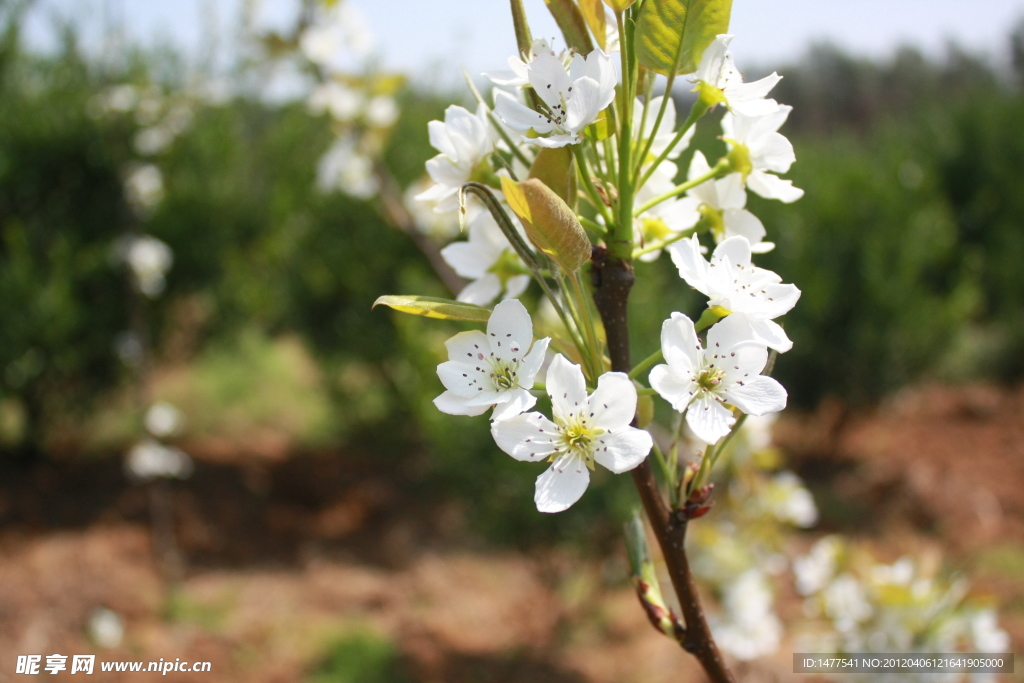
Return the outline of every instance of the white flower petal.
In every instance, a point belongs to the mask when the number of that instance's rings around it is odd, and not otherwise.
[[[697,337],[693,321],[682,313],[673,312],[670,318],[663,322],[661,333],[661,346],[663,355],[668,363],[680,372],[693,370],[699,367],[702,347]]]
[[[789,339],[782,327],[772,320],[748,318],[755,335],[756,340],[781,353],[783,353],[791,349],[793,344]]]
[[[614,473],[619,474],[634,469],[647,457],[653,445],[652,437],[647,431],[627,426],[623,431],[601,436],[596,445],[595,460]]]
[[[734,36],[726,34],[719,34],[708,46],[701,57],[701,61],[695,74],[695,79],[709,84],[715,87],[719,87],[719,82],[724,66],[727,49]]]
[[[697,384],[692,373],[684,373],[673,371],[669,365],[664,364],[654,367],[649,376],[650,385],[663,398],[671,404],[674,410],[681,413],[690,403],[698,388]]]
[[[579,366],[572,363],[559,353],[554,358],[548,368],[546,376],[546,383],[547,391],[552,401],[553,412],[556,418],[564,419],[579,412],[586,406],[587,396],[584,376]]]
[[[547,337],[535,342],[529,353],[523,358],[518,371],[518,378],[520,386],[528,389],[533,387],[537,375],[545,359],[547,350],[551,339]]]
[[[482,361],[475,365],[460,362],[448,361],[437,366],[437,373],[445,388],[455,394],[468,400],[474,398],[480,393],[493,391],[493,383],[490,379],[491,366]]]
[[[517,275],[509,278],[505,284],[505,292],[502,299],[515,299],[522,295],[527,288],[532,278],[527,275]]]
[[[770,174],[755,170],[748,177],[748,187],[761,196],[768,199],[776,199],[785,203],[791,203],[797,201],[804,195],[804,190],[794,187],[791,180],[782,179]]]
[[[440,121],[430,121],[428,124],[428,133],[431,146],[443,155],[453,159],[457,159],[457,151],[448,136],[444,122]]]
[[[558,58],[551,55],[540,55],[529,64],[528,74],[530,82],[537,94],[545,103],[550,108],[560,107],[562,102],[574,95],[568,91],[573,85],[562,63]]]
[[[712,398],[705,396],[701,396],[692,403],[687,411],[686,416],[687,423],[694,435],[706,443],[715,444],[720,439],[728,434],[735,419],[731,411]]]
[[[590,477],[588,468],[580,459],[569,455],[562,455],[536,480],[535,501],[539,512],[556,513],[567,509],[581,498],[589,484]]]
[[[558,435],[556,426],[540,413],[534,412],[521,414],[507,419],[492,422],[491,433],[497,445],[505,452],[520,461],[541,461],[557,451],[554,440]]]
[[[454,415],[473,416],[477,416],[483,414],[490,407],[486,405],[482,406],[469,405],[466,398],[457,395],[450,391],[445,391],[433,400],[434,405],[443,413]]]
[[[739,236],[726,239],[717,246],[713,252],[712,263],[720,259],[727,259],[731,264],[745,266],[749,265],[751,260],[750,242],[744,237]]]
[[[712,326],[707,334],[707,354],[709,358],[712,354],[726,354],[736,346],[742,344],[752,342],[755,338],[748,318],[742,314],[734,314],[726,317]],[[756,372],[760,372],[761,368],[757,368]]]
[[[573,83],[574,91],[572,99],[567,102],[567,115],[565,127],[577,134],[587,125],[593,122],[601,111],[600,100],[601,93],[599,84],[591,78],[582,78]]]
[[[532,408],[536,403],[537,398],[528,391],[520,388],[503,392],[501,398],[505,400],[496,404],[491,416],[491,420],[504,420],[520,414]]]
[[[751,246],[751,252],[755,251],[755,245],[760,245],[766,233],[763,223],[752,213],[745,209],[726,209],[723,213],[726,238],[740,236],[746,238]]]
[[[474,330],[458,333],[444,342],[448,353],[449,360],[469,364],[478,364],[478,361],[484,361],[489,350],[489,346],[486,335],[482,331]]]
[[[504,360],[520,361],[533,342],[533,331],[531,317],[523,305],[518,299],[506,299],[495,306],[487,325],[487,333],[493,355]]]
[[[681,277],[692,287],[703,294],[708,295],[707,280],[708,263],[701,254],[699,240],[695,234],[688,239],[684,239],[669,246],[668,250],[673,262],[678,269]]]
[[[783,410],[787,402],[787,392],[781,384],[773,378],[762,375],[758,375],[740,385],[736,382],[725,390],[723,395],[727,402],[739,408],[744,412],[753,416],[760,416]]]
[[[484,242],[472,240],[468,241],[457,241],[443,248],[440,253],[443,259],[462,277],[472,279],[477,279],[484,276],[497,259],[498,254],[494,254],[492,248]]]
[[[541,134],[551,132],[555,127],[546,116],[535,111],[518,102],[506,93],[500,91],[495,94],[495,103],[494,112],[509,128],[521,132],[525,132],[532,129]]]
[[[588,400],[588,425],[592,428],[598,428],[610,432],[626,428],[634,418],[637,404],[637,395],[635,386],[625,373],[617,372],[609,372],[599,376],[597,388]]]
[[[484,305],[488,304],[500,295],[502,288],[500,280],[494,273],[488,273],[479,279],[466,285],[459,293],[457,297],[458,301],[480,305]]]

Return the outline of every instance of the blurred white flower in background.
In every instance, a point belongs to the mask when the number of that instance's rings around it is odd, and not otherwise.
[[[299,41],[299,47],[304,56],[318,66],[328,71],[339,71],[350,65],[353,59],[367,56],[374,47],[374,39],[363,14],[346,2],[339,2],[330,7],[318,6],[313,23],[302,32]]]
[[[124,184],[126,197],[135,212],[142,217],[148,216],[164,198],[164,185],[162,173],[158,167],[152,164],[138,164],[130,168]]]
[[[185,479],[190,476],[194,468],[191,458],[180,449],[169,447],[151,439],[146,439],[136,445],[129,451],[125,467],[129,475],[136,480],[144,482],[159,478],[172,478]]]
[[[812,495],[805,487],[801,479],[794,472],[786,471],[778,474],[773,478],[765,496],[771,511],[779,521],[787,522],[799,528],[809,528],[815,525],[818,519],[818,511]]]
[[[113,610],[100,606],[91,612],[87,625],[87,634],[90,640],[98,647],[110,649],[119,647],[123,639],[125,628],[124,620]]]
[[[154,404],[147,410],[144,420],[145,429],[153,436],[160,439],[164,439],[180,435],[184,428],[184,416],[180,410],[168,402],[162,401]]]
[[[741,660],[750,660],[776,652],[781,642],[783,626],[773,609],[773,598],[769,584],[763,573],[756,569],[750,569],[726,587],[723,602],[724,614],[718,617],[712,628],[721,648]]]
[[[114,246],[119,257],[131,270],[135,284],[139,291],[148,297],[155,298],[163,292],[166,284],[165,277],[173,262],[173,254],[169,246],[160,240],[148,235],[120,238]]]
[[[797,591],[802,595],[807,596],[820,591],[829,583],[835,574],[838,558],[841,548],[841,544],[837,538],[830,536],[818,541],[812,548],[809,554],[795,559],[793,565]]]
[[[338,137],[327,152],[320,160],[317,171],[317,186],[320,191],[326,193],[340,191],[359,199],[369,199],[379,191],[379,184],[373,172],[373,161],[358,149],[356,140],[350,136]]]

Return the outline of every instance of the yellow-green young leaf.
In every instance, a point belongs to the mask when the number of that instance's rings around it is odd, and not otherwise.
[[[446,299],[412,295],[389,295],[380,297],[373,303],[373,308],[379,305],[385,305],[402,312],[431,318],[475,322],[486,322],[492,313],[489,309],[471,304]]]
[[[566,203],[540,180],[533,178],[518,183],[504,176],[502,180],[502,190],[510,207],[520,219],[531,242],[564,270],[569,273],[574,272],[591,257],[592,246],[575,214]]]
[[[577,176],[575,159],[569,147],[565,146],[558,148],[542,148],[536,157],[529,171],[529,177],[539,179],[552,190],[572,208],[576,206],[577,198]]]
[[[612,127],[611,122],[611,106],[601,112],[596,120],[585,129],[584,133],[587,138],[594,142],[600,141],[609,137],[615,132]]]
[[[639,61],[645,67],[662,75],[692,73],[696,70],[704,51],[717,35],[727,33],[731,14],[732,0],[646,0],[640,13],[636,36],[636,49]]]
[[[579,6],[586,22],[598,45],[602,49],[606,49],[606,44],[607,31],[605,10],[603,5],[602,0],[578,0]]]
[[[604,2],[616,12],[620,12],[624,11],[634,4],[637,0],[604,0]]]
[[[545,3],[556,22],[569,48],[576,52],[585,56],[592,52],[594,47],[589,35],[586,20],[573,0],[545,0]]]

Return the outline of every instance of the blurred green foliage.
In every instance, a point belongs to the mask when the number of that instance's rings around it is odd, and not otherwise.
[[[123,195],[122,176],[139,126],[130,115],[96,118],[88,114],[90,99],[111,85],[126,82],[175,90],[173,61],[136,54],[115,74],[87,60],[70,35],[59,53],[41,57],[21,50],[15,22],[7,21],[0,50],[0,398],[15,400],[27,418],[26,442],[40,445],[67,414],[79,413],[125,380],[113,342],[129,326],[127,277],[111,254],[115,238],[140,228],[169,244],[175,256],[164,297],[149,306],[150,335],[159,353],[186,355],[200,368],[224,370],[206,393],[214,406],[247,388],[244,368],[228,368],[228,359],[266,358],[260,377],[278,377],[278,359],[264,340],[299,338],[312,353],[321,374],[314,387],[331,401],[330,418],[315,415],[317,439],[363,444],[441,499],[472,500],[474,523],[511,540],[563,534],[587,538],[593,511],[609,506],[624,513],[633,499],[626,481],[598,477],[597,493],[554,520],[531,513],[534,471],[496,452],[485,421],[441,415],[429,401],[442,390],[433,369],[442,358],[444,340],[462,327],[369,308],[382,293],[445,295],[423,258],[406,237],[383,222],[376,204],[315,190],[316,163],[333,138],[326,119],[312,117],[301,103],[273,104],[245,95],[199,107],[189,128],[159,160],[167,196],[143,226],[134,218]],[[795,143],[798,159],[791,176],[807,196],[793,206],[750,199],[779,248],[760,261],[803,289],[802,301],[784,321],[796,347],[780,359],[776,371],[798,405],[810,406],[826,395],[867,403],[922,377],[1011,381],[1024,374],[1024,144],[1024,57],[1011,75],[955,50],[942,64],[905,50],[884,64],[859,60],[819,47],[800,64],[785,69],[777,99],[797,107],[785,132]],[[696,314],[704,303],[681,283],[668,258],[642,266],[633,302],[634,356],[641,359],[656,348],[661,321],[674,309]],[[400,96],[401,115],[384,157],[402,184],[418,179],[432,151],[427,141],[427,121],[441,117],[450,97],[407,89]],[[723,151],[714,126],[706,125],[697,142],[711,157]],[[303,406],[287,390],[280,399]]]
[[[355,631],[350,634],[332,641],[319,665],[306,679],[308,683],[401,683],[410,679],[402,670],[397,650],[390,641],[370,631]]]

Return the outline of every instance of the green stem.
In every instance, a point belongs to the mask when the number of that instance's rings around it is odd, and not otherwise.
[[[602,201],[598,192],[593,183],[590,167],[585,154],[579,145],[572,145],[570,148],[577,160],[579,176],[584,187],[585,192],[591,203],[599,214],[605,219],[606,223],[609,227],[613,224],[611,217],[606,204]]]
[[[488,119],[498,134],[506,143],[514,156],[528,168],[532,163],[512,140],[495,116],[475,86],[467,71],[463,69],[464,76],[470,90],[474,97],[479,103],[484,105]]]
[[[674,243],[692,236],[696,231],[696,227],[682,231],[672,237],[653,244],[638,250],[634,251],[633,255],[635,259],[641,256],[664,248]]]
[[[647,157],[653,146],[655,138],[662,123],[666,112],[668,104],[671,100],[671,94],[676,74],[673,72],[668,75],[665,92],[656,118],[652,130],[643,147],[637,161],[635,176],[641,178],[641,170]],[[645,105],[643,120],[641,123],[640,135],[644,135],[644,128],[649,108],[650,102],[648,101]],[[637,190],[641,187],[646,178],[645,176],[637,185]],[[675,138],[673,142],[677,143]],[[681,139],[680,135],[677,139]]]
[[[656,442],[654,444],[652,450],[655,456],[655,461],[659,464],[659,469],[666,481],[667,486],[671,489],[673,480],[671,471],[670,470],[666,459]]]
[[[584,293],[576,273],[568,273],[568,278],[573,288],[574,295],[583,318],[582,322],[587,339],[589,349],[591,380],[594,384],[603,371],[602,350],[598,340],[594,323],[587,298]]]
[[[639,215],[664,202],[706,182],[713,180],[726,174],[731,169],[731,165],[726,159],[722,159],[711,171],[704,175],[675,187],[675,188],[652,199],[636,209],[633,215]]]
[[[686,134],[708,110],[707,106],[698,100],[693,106],[687,119],[669,144],[648,168],[637,185],[638,190],[643,187],[653,174],[659,165],[667,159]],[[670,96],[670,92],[666,92],[666,97]]]
[[[597,222],[583,216],[577,215],[578,219],[584,227],[592,231],[599,237],[603,237],[606,233],[606,227]]]
[[[663,354],[661,349],[658,350],[643,360],[632,369],[629,374],[629,379],[635,379],[646,370],[654,365],[663,359]]]

